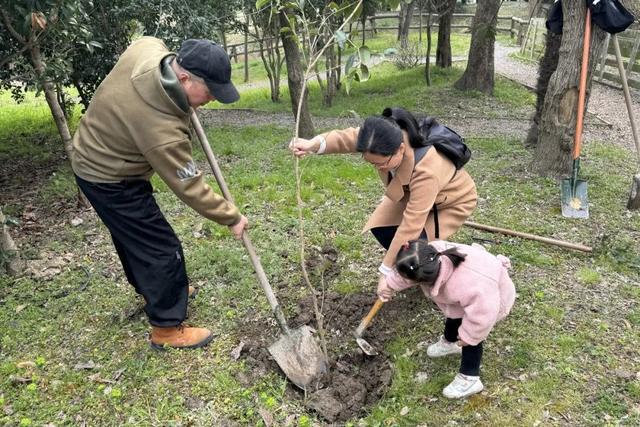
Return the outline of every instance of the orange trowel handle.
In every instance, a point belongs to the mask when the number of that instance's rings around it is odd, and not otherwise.
[[[356,330],[355,335],[358,337],[360,337],[371,321],[380,309],[384,303],[379,297],[376,302],[367,315],[362,320],[360,324]]]

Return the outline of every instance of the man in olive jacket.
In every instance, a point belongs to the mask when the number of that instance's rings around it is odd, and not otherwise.
[[[81,120],[73,141],[72,165],[78,184],[108,229],[128,280],[146,300],[145,311],[152,326],[151,343],[153,347],[197,348],[209,344],[213,334],[206,328],[184,327],[188,297],[195,290],[188,285],[182,246],[154,199],[149,180],[154,171],[180,199],[204,217],[229,227],[236,238],[240,238],[248,222],[234,205],[215,193],[206,183],[202,174],[196,167],[191,154],[190,110],[215,100],[225,103],[237,102],[239,95],[232,83],[230,61],[223,49],[211,41],[190,39],[184,42],[177,54],[170,51],[160,39],[143,37],[130,45],[98,88],[86,113]]]

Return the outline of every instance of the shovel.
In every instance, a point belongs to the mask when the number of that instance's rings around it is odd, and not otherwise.
[[[361,337],[362,335],[374,317],[380,309],[384,303],[379,297],[376,302],[354,332],[354,336],[358,345],[366,355],[370,356],[374,356],[378,354],[374,347]]]
[[[612,36],[616,57],[617,63],[622,84],[625,99],[635,145],[636,147],[638,159],[640,162],[640,138],[636,127],[629,88],[618,40],[616,34]],[[640,209],[640,174],[636,174],[633,178],[631,191],[627,205],[627,209],[634,210]]]
[[[296,329],[289,329],[285,317],[265,274],[260,261],[246,231],[242,235],[242,240],[258,277],[260,284],[266,295],[275,317],[282,331],[282,336],[268,348],[271,355],[278,364],[284,373],[295,385],[304,390],[328,371],[328,363],[314,334],[314,330],[306,325]],[[194,110],[191,110],[191,120],[210,165],[216,180],[225,198],[233,204],[233,200],[201,124]]]
[[[586,85],[588,70],[589,55],[591,32],[591,16],[590,9],[587,8],[583,46],[582,60],[579,87],[578,108],[577,113],[576,128],[574,138],[572,174],[571,177],[563,179],[561,186],[562,216],[572,218],[589,218],[587,192],[587,185],[586,181],[578,179],[580,164],[580,151],[582,139],[585,100],[586,94]]]

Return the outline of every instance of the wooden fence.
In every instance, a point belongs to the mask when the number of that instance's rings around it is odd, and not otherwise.
[[[546,30],[543,18],[533,18],[529,21],[514,17],[498,16],[497,33],[508,33],[521,47],[521,54],[536,60],[543,54]],[[640,89],[640,29],[633,27],[618,35],[620,45],[630,87]],[[595,79],[601,82],[618,87],[621,85],[612,43],[607,39],[607,47],[599,61]],[[365,29],[371,36],[384,31],[397,31],[398,13],[381,13],[368,18],[369,23]],[[244,43],[230,44],[226,46],[227,53],[236,63],[249,55],[255,55],[260,53],[259,44],[254,40],[247,43],[247,55],[244,54]],[[471,31],[474,14],[453,14],[451,29],[461,31]],[[414,14],[410,30],[426,29],[425,23],[427,14],[423,13],[422,18],[423,25],[419,26],[420,14]],[[438,14],[431,14],[431,28],[438,28]],[[351,24],[349,31],[361,31],[361,22]]]
[[[368,18],[369,23],[365,30],[372,36],[382,31],[397,31],[397,27],[398,13],[382,13]],[[512,38],[517,38],[519,44],[524,38],[524,33],[527,29],[527,21],[514,17],[499,17],[497,31],[510,34]],[[471,31],[471,26],[474,14],[453,14],[451,30]],[[244,43],[239,43],[235,44],[229,44],[225,46],[227,52],[230,57],[236,63],[244,58]],[[260,53],[259,44],[257,41],[253,40],[247,43],[247,55],[255,55]],[[414,14],[410,28],[412,30],[417,30],[421,28],[418,22],[420,18],[420,14]],[[431,14],[431,27],[438,29],[438,14]],[[353,23],[349,31],[355,30],[360,31],[361,22]],[[376,22],[383,20],[393,25],[380,25]],[[422,13],[423,22],[426,22],[427,14]],[[426,30],[426,25],[422,25],[422,29]]]

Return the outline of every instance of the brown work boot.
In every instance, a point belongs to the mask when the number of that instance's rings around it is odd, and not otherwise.
[[[205,328],[200,328],[188,327],[180,324],[179,326],[162,328],[153,326],[151,334],[151,346],[155,349],[162,350],[165,346],[173,348],[184,349],[192,349],[206,346],[213,338],[211,331]]]
[[[190,299],[194,299],[198,293],[199,291],[199,289],[189,285],[188,288],[188,298]]]

